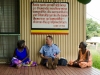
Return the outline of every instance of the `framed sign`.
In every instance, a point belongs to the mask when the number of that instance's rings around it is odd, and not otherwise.
[[[44,2],[40,3],[36,2],[32,2],[31,5],[31,33],[39,34],[43,34],[41,33],[46,34],[50,33],[53,34],[68,34],[69,26],[69,11],[68,13],[69,9],[69,3],[67,2],[57,3],[53,3],[49,2],[51,3]]]

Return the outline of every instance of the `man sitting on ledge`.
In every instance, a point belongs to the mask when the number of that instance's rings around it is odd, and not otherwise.
[[[40,54],[42,55],[40,55],[42,59],[42,64],[46,66],[47,68],[52,69],[56,69],[58,62],[58,61],[60,50],[57,45],[56,45],[52,43],[53,41],[53,40],[52,36],[47,36],[46,39],[46,45],[42,46],[41,50],[40,48]]]

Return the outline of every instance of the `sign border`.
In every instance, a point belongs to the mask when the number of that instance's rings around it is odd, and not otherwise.
[[[68,34],[69,32],[69,2],[31,2],[31,33],[34,34]],[[32,28],[32,3],[67,3],[68,5],[68,28]]]

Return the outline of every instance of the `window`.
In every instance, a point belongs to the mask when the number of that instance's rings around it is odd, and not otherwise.
[[[19,0],[0,0],[0,34],[19,34],[20,32],[20,27],[19,29],[20,25],[20,23],[19,20],[20,22],[19,16],[20,18],[19,13]]]
[[[94,43],[89,43],[92,44]]]
[[[0,36],[0,56],[1,58],[12,57],[14,50],[16,46],[16,43],[18,39],[18,35],[9,36],[7,35],[4,35]]]
[[[93,44],[96,45],[96,43]]]

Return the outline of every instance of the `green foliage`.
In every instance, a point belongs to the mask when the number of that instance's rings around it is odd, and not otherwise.
[[[87,39],[88,39],[95,36],[100,36],[100,24],[99,24],[91,19],[87,19],[86,22],[86,36],[88,36]]]
[[[91,50],[92,58],[93,63],[93,67],[100,69],[100,53],[96,50]]]
[[[83,4],[87,4],[92,0],[76,0]]]

